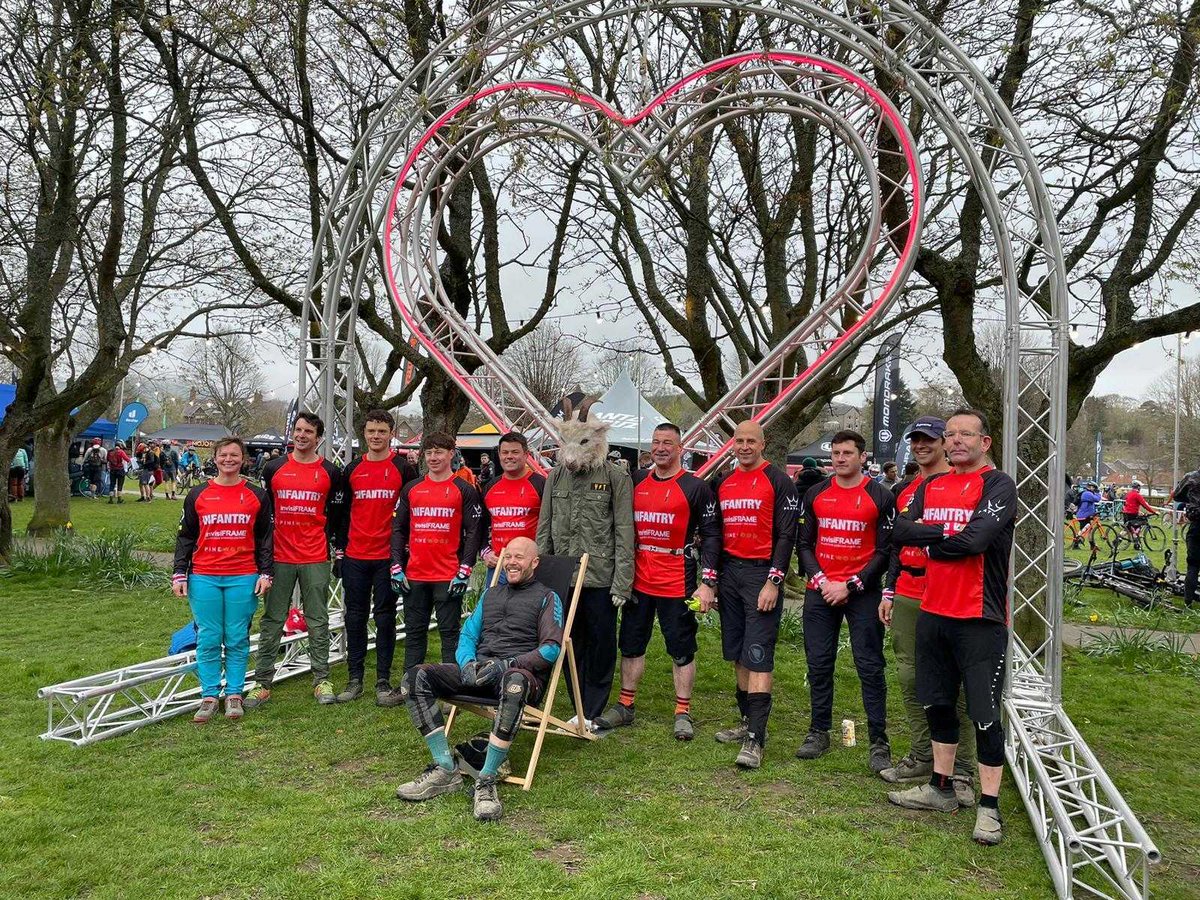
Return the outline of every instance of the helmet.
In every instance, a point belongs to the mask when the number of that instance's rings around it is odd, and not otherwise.
[[[1089,481],[1086,486],[1090,488],[1098,488],[1098,483],[1095,481]]]
[[[1135,488],[1139,488],[1143,485],[1142,484],[1141,482],[1137,480],[1133,480],[1131,483],[1131,487]]]

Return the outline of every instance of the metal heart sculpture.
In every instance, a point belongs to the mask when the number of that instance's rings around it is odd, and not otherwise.
[[[665,172],[697,133],[731,116],[759,112],[783,112],[820,121],[849,146],[866,175],[870,214],[860,252],[839,286],[758,361],[731,391],[703,415],[684,437],[684,446],[711,455],[699,473],[709,472],[727,456],[735,423],[748,418],[767,426],[802,390],[860,344],[869,325],[882,317],[898,295],[915,260],[921,230],[923,190],[915,143],[901,114],[883,92],[858,73],[834,62],[807,53],[764,51],[725,57],[685,75],[629,117],[579,88],[544,79],[497,84],[464,97],[436,118],[410,150],[397,176],[384,216],[384,254],[387,288],[400,314],[419,342],[498,429],[557,434],[556,422],[453,306],[440,283],[436,231],[426,223],[439,221],[453,187],[475,158],[525,135],[553,133],[592,150],[611,174],[637,193],[646,190],[658,173]],[[545,113],[548,100],[557,115]]]

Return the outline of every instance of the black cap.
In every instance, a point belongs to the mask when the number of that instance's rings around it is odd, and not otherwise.
[[[916,421],[908,430],[905,436],[907,438],[916,432],[935,439],[941,439],[944,435],[946,425],[945,421],[939,418],[930,416],[923,416]]]
[[[812,457],[805,457],[802,461],[802,469],[816,469],[817,465],[816,460]]]

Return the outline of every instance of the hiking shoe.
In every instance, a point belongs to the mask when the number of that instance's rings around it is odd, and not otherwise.
[[[692,717],[687,713],[680,713],[675,715],[673,733],[676,740],[683,741],[691,741],[694,737],[694,725]]]
[[[474,787],[473,808],[474,818],[479,821],[497,821],[502,817],[503,809],[498,793],[496,776],[484,776],[477,780]]]
[[[976,823],[973,833],[973,839],[978,843],[991,846],[999,844],[1002,839],[1002,820],[998,810],[980,806],[977,811]]]
[[[351,702],[360,698],[363,693],[363,681],[352,678],[348,683],[345,689],[340,693],[336,697],[337,702],[342,703]]]
[[[794,755],[799,759],[816,759],[828,752],[830,748],[830,739],[828,731],[809,731],[804,741]]]
[[[261,707],[265,705],[269,702],[271,695],[271,691],[269,687],[259,684],[246,695],[242,703],[246,709],[253,709]]]
[[[634,721],[635,710],[633,706],[627,706],[617,702],[608,711],[595,719],[594,724],[598,729],[609,730],[624,726],[631,725]]]
[[[198,724],[205,724],[216,714],[218,707],[218,699],[215,697],[204,697],[199,707],[193,717],[193,723]]]
[[[761,766],[764,753],[764,748],[762,744],[751,736],[747,735],[743,742],[739,753],[735,760],[736,766],[746,769],[757,769]]]
[[[892,767],[892,760],[889,741],[885,740],[871,740],[869,755],[869,767],[872,772],[878,774]]]
[[[327,680],[322,680],[314,685],[313,695],[319,704],[326,705],[337,703],[337,699],[331,682]]]
[[[387,679],[378,679],[375,686],[376,700],[376,705],[382,707],[396,707],[404,704],[404,699],[400,691],[394,690]]]
[[[973,779],[971,776],[961,776],[955,775],[953,779],[955,796],[960,807],[965,808],[970,808],[975,806],[976,800]]]
[[[886,795],[889,802],[906,809],[925,810],[944,812],[951,812],[958,809],[958,801],[953,793],[946,795],[936,789],[927,782],[899,791],[891,791]]]
[[[225,717],[230,720],[239,720],[243,715],[244,711],[242,697],[236,694],[227,696],[225,700]]]
[[[879,774],[884,781],[891,783],[904,783],[922,781],[927,781],[932,774],[933,770],[932,760],[926,761],[918,761],[910,754],[899,760],[894,767],[884,769]]]
[[[743,717],[738,725],[717,731],[714,736],[715,741],[722,743],[740,743],[744,741],[749,732],[748,723],[748,719]]]
[[[459,791],[462,786],[462,775],[456,770],[448,770],[432,762],[424,771],[413,780],[400,785],[396,790],[396,798],[410,802],[418,802],[427,800],[442,794]]]

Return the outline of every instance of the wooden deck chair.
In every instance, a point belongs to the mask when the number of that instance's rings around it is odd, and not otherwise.
[[[586,740],[595,740],[596,736],[586,728],[580,715],[573,725],[553,715],[553,706],[564,665],[569,666],[571,677],[568,681],[568,690],[573,690],[575,709],[583,709],[577,666],[570,634],[589,559],[586,553],[580,557],[566,556],[541,556],[535,575],[538,581],[555,591],[566,604],[562,647],[546,682],[545,692],[538,706],[528,704],[524,707],[519,729],[537,732],[529,761],[524,775],[508,775],[503,781],[520,785],[525,791],[531,788],[545,737],[549,734],[559,734]],[[466,695],[457,695],[445,701],[450,707],[445,724],[445,731],[448,736],[460,708],[492,720],[499,701]],[[502,551],[489,586],[497,584],[504,558]]]

